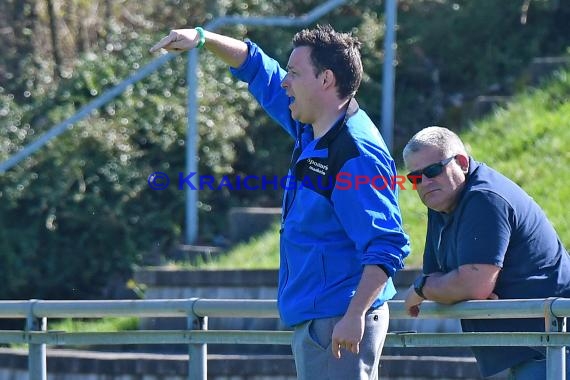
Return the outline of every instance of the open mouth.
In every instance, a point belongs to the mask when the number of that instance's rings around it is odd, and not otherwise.
[[[295,97],[291,96],[290,95],[290,100],[289,107],[291,110],[295,102]]]

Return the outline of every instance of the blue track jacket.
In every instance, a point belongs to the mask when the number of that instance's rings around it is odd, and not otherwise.
[[[290,99],[280,85],[286,73],[275,60],[269,57],[254,43],[248,40],[249,56],[240,68],[230,68],[233,75],[249,84],[249,90],[268,114],[286,130],[296,141],[284,196],[280,249],[280,264],[278,294],[278,304],[280,315],[284,323],[291,326],[310,320],[344,315],[361,279],[364,265],[379,265],[390,277],[386,285],[372,306],[378,307],[394,296],[395,290],[391,277],[398,270],[403,268],[403,260],[409,253],[409,240],[403,230],[399,207],[395,165],[375,125],[353,99],[344,120],[340,120],[321,138],[313,139],[312,126],[292,120],[289,108]]]

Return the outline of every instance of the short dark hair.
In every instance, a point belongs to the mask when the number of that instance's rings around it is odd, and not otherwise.
[[[459,136],[447,128],[438,126],[431,126],[423,129],[416,133],[407,143],[403,150],[403,158],[406,163],[409,156],[427,147],[431,147],[441,152],[441,157],[444,158],[459,154],[468,155],[467,151]]]
[[[352,97],[356,94],[362,79],[363,71],[360,53],[361,43],[349,33],[341,33],[336,31],[329,25],[318,25],[313,29],[305,29],[294,35],[292,42],[294,48],[303,46],[307,46],[311,48],[311,58],[315,71],[315,76],[329,68],[334,74],[337,81],[337,88],[338,94],[341,98]]]

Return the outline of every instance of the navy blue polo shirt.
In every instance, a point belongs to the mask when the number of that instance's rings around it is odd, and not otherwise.
[[[466,184],[455,209],[449,215],[428,209],[428,226],[423,267],[424,273],[441,272],[447,273],[465,264],[491,264],[501,268],[494,292],[502,299],[524,299],[554,297],[570,297],[570,259],[551,223],[537,203],[516,184],[498,172],[470,158],[470,166]],[[489,376],[527,360],[544,355],[544,347],[472,347],[473,351],[483,376]],[[517,331],[545,331],[544,319],[461,320],[463,330],[468,332]]]

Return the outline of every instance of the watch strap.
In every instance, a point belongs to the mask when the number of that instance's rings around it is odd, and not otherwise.
[[[413,287],[417,295],[425,299],[427,299],[426,298],[423,292],[423,289],[425,285],[426,281],[429,276],[429,275],[422,274],[422,275],[417,278],[414,282]]]

